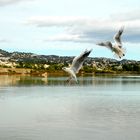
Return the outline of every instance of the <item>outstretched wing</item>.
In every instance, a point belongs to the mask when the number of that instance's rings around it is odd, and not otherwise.
[[[124,27],[121,27],[119,31],[115,34],[114,39],[116,43],[117,43],[120,48],[122,47],[122,45],[121,36],[124,30]]]
[[[81,68],[83,64],[83,63],[87,57],[88,57],[92,50],[93,49],[89,50],[86,50],[78,56],[74,58],[72,64],[71,69],[76,73],[78,73]]]
[[[97,45],[102,46],[104,46],[111,50],[113,49],[112,44],[110,41],[106,41],[108,42],[103,42],[97,43]]]

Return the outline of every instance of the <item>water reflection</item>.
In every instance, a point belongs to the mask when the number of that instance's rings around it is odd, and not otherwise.
[[[20,81],[20,76],[13,76],[5,75],[1,75],[0,78],[0,86],[8,86],[17,85],[18,81]]]
[[[47,78],[40,77],[20,76],[0,76],[0,140],[44,140],[44,138],[48,140],[115,140],[125,140],[123,139],[132,140],[138,140],[140,137],[139,129],[140,131],[140,94],[139,90],[140,81],[140,77],[126,76],[105,75],[95,76],[82,76],[78,77],[79,84],[75,86],[70,86],[65,83],[67,77],[56,77],[51,76]]]
[[[59,85],[64,85],[62,86],[70,85],[65,81],[67,81],[67,77],[61,77],[57,76],[53,77],[54,76],[46,77],[42,77],[24,76],[15,76],[5,75],[1,75],[0,78],[0,86],[25,86],[44,85],[52,85],[50,86]],[[94,75],[86,76],[79,76],[78,79],[78,84],[72,84],[75,85],[91,85],[98,86],[102,85],[104,86],[109,85],[113,85],[120,84],[118,85],[133,84],[140,84],[140,76],[123,76],[107,75],[94,76],[96,75]]]

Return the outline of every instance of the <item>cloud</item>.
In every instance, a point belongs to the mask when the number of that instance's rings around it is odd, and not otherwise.
[[[52,42],[56,41],[54,42],[60,41],[71,42],[84,43],[88,43],[94,40],[89,40],[86,38],[84,38],[84,36],[77,34],[57,34],[59,35],[52,36],[48,38],[45,40],[43,41],[54,41]]]
[[[1,39],[0,37],[0,43],[7,43],[12,42],[10,40],[6,39]]]
[[[17,3],[24,1],[23,2],[28,0],[0,0],[0,6],[5,6]]]
[[[33,17],[29,18],[26,22],[27,25],[33,25],[37,27],[54,27],[61,28],[59,27],[66,29],[61,34],[55,35],[51,37],[47,40],[50,41],[68,41],[86,43],[92,43],[97,41],[106,40],[113,40],[113,38],[114,34],[118,31],[121,26],[125,26],[124,34],[123,35],[123,39],[125,42],[129,42],[131,43],[135,42],[136,43],[140,43],[140,38],[139,40],[140,32],[140,20],[139,16],[140,16],[138,13],[135,17],[135,19],[132,15],[131,18],[127,19],[124,17],[129,16],[126,13],[125,12],[123,17],[123,13],[119,21],[116,14],[113,18],[113,16],[109,19],[103,19],[105,20],[99,19],[93,19],[89,17],[75,17],[61,16],[63,17],[55,16],[43,16]]]
[[[135,10],[123,13],[119,13],[111,15],[110,18],[114,20],[125,21],[129,21],[136,20],[140,19],[140,10],[138,9],[136,10]]]
[[[76,25],[81,25],[86,24],[86,20],[88,20],[88,19],[87,17],[85,21],[85,17],[79,17],[69,16],[71,17],[63,16],[38,16],[36,17],[32,17],[28,19],[25,23],[27,24],[34,25],[40,27],[49,27],[53,26],[62,27],[68,27],[68,26],[70,27]]]

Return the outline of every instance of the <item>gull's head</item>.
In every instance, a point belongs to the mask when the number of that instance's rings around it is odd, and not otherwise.
[[[64,67],[61,69],[65,71],[66,69],[66,67]]]
[[[63,71],[67,72],[67,68],[65,67],[63,67],[62,70],[65,70]]]
[[[71,68],[63,67],[62,70],[64,70],[64,71],[69,73],[70,69]]]

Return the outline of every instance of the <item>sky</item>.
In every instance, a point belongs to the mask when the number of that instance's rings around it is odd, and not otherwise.
[[[97,0],[0,0],[0,49],[12,52],[16,51],[25,52],[31,52],[37,54],[50,55],[71,56],[75,56],[79,54],[86,49],[94,49],[90,55],[92,57],[101,57],[114,58],[114,57],[111,51],[104,47],[95,45],[99,42],[104,41],[110,41],[114,43],[113,37],[116,32],[124,25],[124,31],[122,37],[123,46],[126,50],[126,55],[122,59],[140,60],[140,1],[138,0]]]

